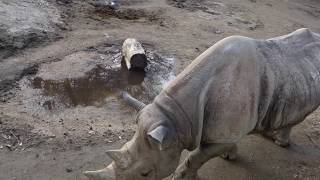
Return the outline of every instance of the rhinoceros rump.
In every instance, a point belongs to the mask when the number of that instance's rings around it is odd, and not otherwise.
[[[283,146],[288,145],[290,131],[293,126],[304,120],[306,116],[315,110],[320,105],[320,35],[312,32],[307,29],[300,29],[290,34],[283,36],[266,40],[259,40],[238,36],[234,36],[223,39],[207,50],[197,58],[166,88],[159,94],[151,104],[145,105],[126,94],[124,98],[141,111],[137,114],[138,128],[133,138],[119,150],[107,152],[114,161],[105,169],[98,171],[85,173],[93,180],[106,180],[110,179],[125,180],[158,180],[171,174],[175,170],[173,179],[194,180],[197,176],[197,169],[211,158],[221,155],[230,159],[235,158],[236,150],[236,143],[245,135],[251,133],[261,133],[272,137],[277,144]],[[180,154],[184,148],[192,151],[177,169]]]

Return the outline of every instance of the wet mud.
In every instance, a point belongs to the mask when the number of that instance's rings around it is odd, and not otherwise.
[[[244,6],[226,3],[222,1],[213,1],[203,0],[199,1],[193,0],[167,0],[168,4],[169,4],[175,7],[188,10],[192,12],[200,11],[204,13],[201,16],[202,18],[218,20],[225,20],[226,25],[241,29],[251,30],[255,30],[259,28],[263,28],[264,26],[263,22],[257,16]],[[219,31],[215,34],[220,34],[221,32]]]
[[[1,106],[0,117],[6,117],[8,113],[18,115],[21,123],[12,125],[17,122],[0,118],[0,125],[2,129],[0,133],[0,149],[11,151],[24,151],[31,148],[43,148],[54,146],[57,151],[68,150],[78,150],[84,147],[100,144],[109,144],[124,140],[128,141],[132,136],[135,130],[135,111],[123,101],[120,92],[126,91],[146,103],[150,103],[157,94],[175,77],[173,72],[174,64],[174,58],[166,53],[158,52],[154,45],[142,42],[146,51],[148,64],[144,71],[128,71],[123,63],[121,52],[122,39],[109,43],[105,43],[74,52],[61,58],[28,69],[16,84],[15,93],[8,92],[6,106]]]
[[[91,47],[81,53],[81,57],[87,58],[87,62],[78,62],[79,60],[69,56],[69,59],[66,59],[41,66],[38,73],[34,76],[30,76],[21,81],[21,87],[26,92],[33,91],[38,93],[31,95],[26,95],[26,103],[30,104],[28,99],[32,99],[34,105],[50,111],[62,110],[66,108],[81,106],[92,106],[101,107],[106,104],[106,98],[113,96],[117,98],[122,91],[126,91],[146,102],[150,102],[161,90],[168,82],[174,78],[173,69],[173,58],[163,56],[155,51],[151,47],[147,47],[147,53],[148,65],[144,71],[130,71],[126,69],[121,53],[120,44],[107,44],[99,47]],[[92,54],[87,57],[86,54]],[[72,72],[63,72],[67,70]],[[77,57],[81,59],[79,55]]]
[[[143,7],[136,7],[135,4],[140,3],[142,2],[140,1],[120,1],[112,0],[108,1],[96,0],[89,3],[90,4],[94,7],[91,12],[91,18],[99,20],[107,19],[112,18],[116,18],[122,20],[129,20],[150,21],[150,22],[157,21],[164,18],[160,17],[162,16],[160,15],[164,13],[162,8],[152,7],[151,9],[150,5],[148,8]]]
[[[104,8],[98,8],[94,10],[94,15],[93,13],[92,18],[101,20],[103,19],[112,18],[116,18],[124,20],[136,20],[143,19],[147,21],[157,21],[161,19],[162,18],[158,15],[161,14],[161,11],[159,10],[154,11],[142,9],[124,8],[120,9]]]
[[[144,81],[145,76],[145,72],[132,72],[127,70],[123,68],[111,69],[105,69],[101,67],[97,67],[92,71],[86,77],[75,79],[67,79],[58,81],[50,80],[44,80],[39,77],[34,78],[32,84],[34,88],[43,90],[44,95],[49,96],[55,96],[59,98],[66,106],[74,106],[81,105],[83,106],[96,105],[104,103],[104,99],[108,96],[112,96],[119,91],[124,90],[132,86],[139,85]],[[54,108],[54,102],[49,102],[45,105],[50,109]]]

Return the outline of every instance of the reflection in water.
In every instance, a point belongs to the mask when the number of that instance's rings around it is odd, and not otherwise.
[[[43,89],[45,95],[50,96],[58,96],[63,99],[66,104],[65,105],[75,106],[80,105],[84,106],[95,105],[99,105],[103,103],[106,97],[112,95],[120,90],[123,90],[131,86],[139,85],[143,82],[145,75],[145,71],[132,72],[134,71],[129,71],[123,68],[110,69],[106,69],[98,67],[91,71],[85,78],[71,79],[66,79],[62,81],[48,80],[44,80],[39,77],[36,77],[33,82],[34,88],[38,88]],[[50,109],[52,109],[52,103],[49,104]]]

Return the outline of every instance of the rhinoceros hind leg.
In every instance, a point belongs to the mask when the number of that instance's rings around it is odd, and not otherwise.
[[[172,180],[193,180],[198,179],[197,170],[205,163],[210,159],[218,156],[232,149],[235,145],[236,144],[204,144],[206,145],[202,145],[194,151],[190,152],[186,158],[183,163],[181,163],[175,172],[173,176]]]
[[[223,159],[232,161],[237,159],[237,145],[233,145],[235,146],[233,147],[228,151],[222,154],[220,157],[224,158]]]

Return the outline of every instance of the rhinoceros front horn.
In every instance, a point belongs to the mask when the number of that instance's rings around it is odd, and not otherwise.
[[[114,160],[115,163],[117,167],[124,169],[125,169],[130,166],[131,162],[132,164],[132,159],[130,155],[127,150],[119,149],[121,150],[109,150],[106,152],[109,157]]]
[[[111,164],[109,166],[103,169],[95,171],[86,171],[82,173],[90,180],[116,180],[115,172]]]
[[[123,98],[127,103],[138,111],[139,111],[145,107],[145,104],[134,98],[126,92],[122,92],[122,96]]]

